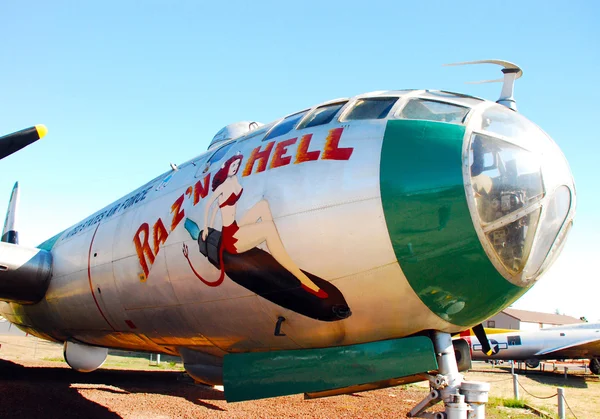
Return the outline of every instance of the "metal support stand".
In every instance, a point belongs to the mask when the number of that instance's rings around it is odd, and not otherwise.
[[[149,365],[156,365],[156,366],[160,365],[160,354],[156,354],[154,358],[154,354],[150,353]]]
[[[465,402],[473,409],[468,412],[468,419],[485,419],[485,405],[488,401],[488,394],[490,390],[490,383],[471,381],[463,381],[459,392],[465,396]]]
[[[564,389],[560,387],[558,389],[557,387],[558,399],[558,415],[559,419],[565,419],[565,415],[566,411],[565,412],[564,397]]]
[[[488,400],[489,384],[485,383],[463,381],[463,376],[459,373],[450,334],[439,332],[434,332],[433,339],[434,349],[436,353],[439,374],[435,376],[429,376],[431,391],[428,396],[410,411],[407,416],[412,417],[444,419],[465,419],[470,418],[485,419],[485,404]],[[424,412],[428,408],[441,401],[445,402],[445,411],[436,413]]]

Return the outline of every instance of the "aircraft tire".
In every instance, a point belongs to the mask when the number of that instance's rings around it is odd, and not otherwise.
[[[526,360],[525,362],[527,366],[527,367],[532,368],[536,368],[540,365],[540,361],[537,359],[528,359],[530,360]]]
[[[591,372],[596,375],[600,375],[600,358],[594,358],[590,360],[589,367]]]

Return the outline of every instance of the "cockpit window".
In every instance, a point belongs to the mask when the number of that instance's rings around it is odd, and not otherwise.
[[[298,122],[308,111],[303,111],[289,116],[284,119],[270,131],[267,135],[263,140],[263,141],[283,135],[284,135],[291,131]]]
[[[390,98],[380,97],[375,98],[358,99],[352,108],[343,118],[344,121],[374,119],[382,119],[386,117],[391,109],[398,99],[397,97]]]
[[[300,124],[297,129],[309,128],[330,123],[338,112],[348,101],[338,103],[326,105],[319,107]]]
[[[457,105],[437,101],[417,99],[414,99],[409,101],[399,113],[397,116],[404,119],[423,120],[445,122],[455,124],[462,124],[469,110],[469,108]]]
[[[267,131],[272,128],[274,124],[270,123],[271,124],[264,125],[256,129],[251,131],[244,136],[239,139],[238,142],[246,141],[253,138],[263,135],[264,136]]]
[[[211,164],[213,163],[221,160],[229,150],[229,149],[236,143],[232,142],[220,148],[209,158],[208,163]]]
[[[201,177],[210,170],[212,165],[220,161],[234,145],[236,141],[234,141],[224,145],[214,152],[206,162],[206,163],[200,165],[195,174],[195,177]]]
[[[532,251],[530,259],[525,271],[527,277],[531,277],[537,272],[544,262],[562,227],[570,209],[571,203],[571,193],[568,187],[563,185],[556,189],[551,198],[544,207],[544,213],[542,217],[542,222],[545,228],[538,233],[536,248]]]
[[[529,258],[541,213],[540,202],[544,195],[540,158],[539,154],[531,152],[513,144],[493,137],[480,134],[472,134],[469,153],[471,185],[477,211],[486,237],[499,259],[510,274],[515,275],[523,271]]]
[[[504,266],[511,274],[518,274],[524,269],[530,255],[536,230],[539,222],[541,210],[537,209],[513,222],[495,229],[486,234],[488,240]]]
[[[538,150],[546,149],[552,143],[547,136],[541,129],[521,115],[501,105],[493,105],[488,109],[486,109],[482,116],[482,124],[481,129],[492,133],[501,135],[514,141],[522,144],[529,149]]]
[[[541,171],[541,164],[539,156],[513,144],[491,137],[475,133],[471,141],[470,154],[471,182],[478,212],[481,219],[484,223],[490,223],[502,217],[541,199],[544,193]]]

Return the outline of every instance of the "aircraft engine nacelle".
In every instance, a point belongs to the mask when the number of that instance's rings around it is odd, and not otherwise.
[[[91,372],[99,368],[106,360],[108,352],[107,348],[91,346],[71,341],[65,341],[63,348],[63,356],[68,365],[73,369],[79,372]]]
[[[188,375],[192,377],[196,381],[211,385],[223,385],[223,359],[210,354],[200,352],[186,348],[180,348],[180,354],[183,360],[185,369]]]
[[[41,300],[44,296],[48,287],[52,271],[52,256],[50,252],[41,249],[25,247],[9,243],[0,242],[0,300],[25,304],[32,304]]]

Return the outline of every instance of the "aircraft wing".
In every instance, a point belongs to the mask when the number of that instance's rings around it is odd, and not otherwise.
[[[600,356],[600,335],[594,338],[586,339],[576,342],[572,342],[566,345],[543,349],[535,354],[537,358],[542,356],[546,358],[551,355],[558,359],[567,358],[592,358]]]

